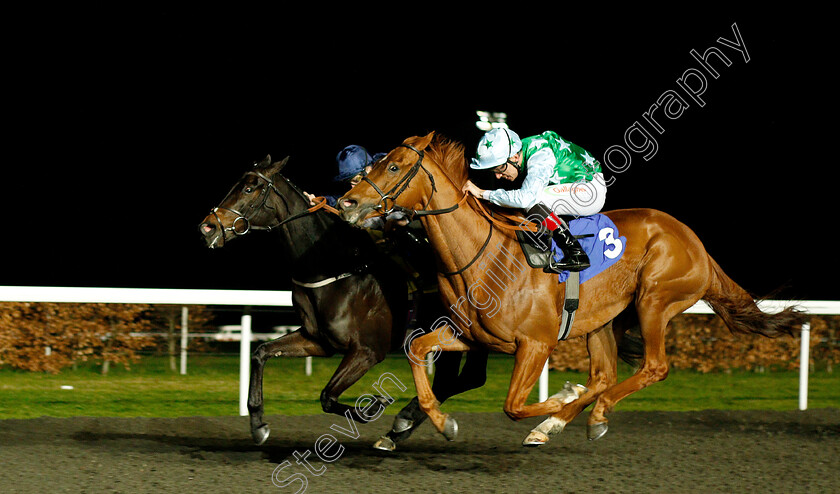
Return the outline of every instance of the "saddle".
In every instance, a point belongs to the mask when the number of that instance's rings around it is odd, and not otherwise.
[[[530,235],[524,231],[520,230],[516,230],[517,239],[528,263],[530,267],[537,269],[541,269],[549,265],[550,259],[555,255],[551,249],[545,249],[536,243],[532,234]],[[542,241],[544,245],[551,245],[551,240],[549,235],[545,235]],[[594,237],[593,233],[583,235],[575,235],[574,238],[578,239]]]
[[[591,266],[583,271],[571,273],[565,271],[559,274],[558,281],[566,284],[564,309],[560,335],[560,339],[567,338],[579,300],[579,285],[596,276],[620,260],[623,254],[627,239],[619,235],[618,229],[609,217],[603,214],[597,214],[574,219],[567,224],[575,238],[580,239],[581,246],[589,257]],[[517,238],[528,263],[532,267],[541,269],[548,264],[548,256],[553,255],[562,259],[562,251],[549,238],[538,238],[531,232],[517,231]]]
[[[566,280],[566,288],[564,292],[564,300],[560,331],[558,335],[558,341],[565,340],[568,336],[574,321],[574,316],[579,304],[580,272],[570,272]],[[529,235],[525,231],[516,230],[517,240],[530,267],[537,269],[541,269],[549,265],[550,260],[554,254],[551,248],[544,249],[542,245],[538,245],[533,234]],[[551,245],[550,235],[546,235],[541,240],[544,245]],[[577,239],[592,237],[592,233],[584,235],[575,235]]]

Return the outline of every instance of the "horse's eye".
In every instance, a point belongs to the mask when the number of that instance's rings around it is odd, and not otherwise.
[[[396,172],[399,171],[399,167],[395,164],[391,164],[388,169],[392,172]]]
[[[247,194],[251,194],[253,192],[254,188],[251,186],[247,186],[244,188],[244,192]]]

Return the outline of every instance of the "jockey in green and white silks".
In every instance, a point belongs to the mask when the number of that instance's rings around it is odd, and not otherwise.
[[[558,216],[586,216],[598,213],[605,203],[606,186],[600,165],[586,150],[562,138],[552,131],[522,139],[511,129],[497,128],[486,133],[479,143],[475,158],[471,159],[470,168],[482,170],[490,169],[499,178],[513,181],[522,173],[526,174],[520,188],[515,190],[482,190],[469,181],[464,185],[463,190],[501,206],[524,209],[530,215],[537,214],[565,254],[562,260],[545,269],[552,272],[579,271],[589,266],[589,259]]]

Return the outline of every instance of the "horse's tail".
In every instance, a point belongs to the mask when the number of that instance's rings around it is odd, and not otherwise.
[[[710,263],[713,269],[713,280],[703,299],[724,322],[732,333],[759,334],[768,337],[778,337],[784,335],[794,335],[807,320],[807,315],[795,306],[789,306],[777,313],[765,313],[757,305],[755,299],[726,275],[718,264],[709,256]]]

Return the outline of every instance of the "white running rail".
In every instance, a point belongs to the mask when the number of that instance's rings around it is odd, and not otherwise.
[[[251,317],[248,308],[259,306],[291,306],[291,291],[168,289],[126,288],[113,288],[0,286],[0,302],[87,303],[119,303],[193,305],[223,305],[244,307],[241,323],[239,399],[239,416],[248,416],[247,401],[250,373]],[[186,324],[182,324],[181,373],[186,374]]]
[[[244,307],[242,319],[242,336],[240,350],[240,415],[247,415],[247,397],[250,363],[251,318],[246,308],[260,306],[291,306],[291,291],[235,290],[167,289],[127,288],[103,288],[28,286],[0,286],[0,302],[101,303],[131,303],[187,305],[231,305]],[[840,301],[790,301],[768,300],[760,304],[761,309],[768,312],[781,311],[786,305],[795,304],[811,315],[840,315]],[[806,323],[801,328],[799,390],[799,410],[807,410],[809,357],[810,324]],[[544,402],[548,397],[548,361],[539,379],[539,399]],[[691,314],[714,314],[704,302],[699,302],[684,312]]]
[[[759,306],[763,311],[772,313],[781,311],[787,306],[792,304],[797,306],[809,314],[814,315],[835,315],[840,314],[840,301],[798,301],[769,300],[760,302]],[[810,339],[810,323],[804,323],[801,329],[800,350],[799,395],[799,410],[807,410],[807,404]],[[539,402],[545,401],[548,397],[548,362],[546,362],[539,380]],[[702,300],[683,312],[687,314],[715,314]]]

